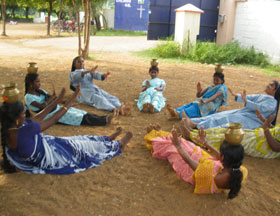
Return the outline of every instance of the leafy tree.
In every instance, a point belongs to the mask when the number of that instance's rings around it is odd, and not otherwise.
[[[3,29],[2,36],[7,36],[6,31],[6,11],[7,1],[5,0],[1,0],[1,10],[3,25]]]

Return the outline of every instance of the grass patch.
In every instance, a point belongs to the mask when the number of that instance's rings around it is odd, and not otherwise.
[[[253,47],[249,48],[245,48],[241,47],[239,43],[235,42],[229,43],[225,45],[217,45],[211,42],[202,42],[198,41],[194,47],[185,47],[181,50],[179,43],[172,41],[168,40],[151,49],[143,51],[138,52],[135,54],[143,57],[145,56],[151,58],[166,59],[184,63],[185,62],[197,62],[210,64],[221,63],[227,65],[242,65],[246,66],[255,67],[262,70],[266,74],[272,76],[280,76],[280,65],[274,65],[270,64],[268,56],[262,53],[256,51]]]

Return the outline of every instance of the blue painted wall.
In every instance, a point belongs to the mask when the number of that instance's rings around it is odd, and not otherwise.
[[[149,17],[148,34],[148,39],[155,40],[159,38],[163,38],[171,36],[174,34],[175,26],[175,14],[174,10],[186,4],[190,3],[205,11],[201,14],[200,27],[200,32],[198,36],[198,40],[207,40],[214,41],[216,37],[216,32],[218,20],[218,12],[219,0],[150,0],[150,10],[151,12]]]
[[[120,30],[141,31],[148,31],[149,0],[115,0],[115,16],[114,29]],[[144,9],[141,14],[140,10],[141,6]]]

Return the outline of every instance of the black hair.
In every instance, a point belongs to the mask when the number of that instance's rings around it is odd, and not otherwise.
[[[77,56],[73,59],[72,64],[71,72],[72,72],[76,70],[76,63],[77,59],[78,59],[82,56]]]
[[[16,171],[15,166],[11,165],[7,158],[6,151],[5,153],[5,148],[7,145],[7,141],[6,141],[8,129],[12,127],[15,123],[16,120],[21,114],[24,110],[24,108],[23,104],[19,101],[15,102],[17,103],[10,104],[5,102],[3,102],[1,108],[0,106],[0,111],[1,131],[1,140],[2,148],[3,154],[2,152],[3,161],[1,164],[2,167],[6,173],[12,173]]]
[[[213,76],[213,77],[217,77],[221,79],[223,84],[224,84],[225,80],[224,79],[224,74],[220,72],[215,72]]]
[[[275,126],[277,118],[279,106],[280,96],[280,85],[278,81],[276,80],[271,81],[274,83],[275,87],[275,91],[274,98],[277,100],[277,104],[275,117],[273,121],[270,123],[274,126]]]
[[[30,74],[28,73],[25,78],[25,94],[27,94],[29,90],[30,87],[39,76],[40,75],[36,73],[34,74]],[[44,91],[40,89],[36,89],[35,91],[42,95],[44,95],[47,101],[49,98],[51,96]],[[28,118],[32,115],[31,114],[27,108],[25,115],[26,113],[26,117]]]
[[[220,151],[223,156],[224,156],[223,163],[224,166],[232,169],[230,173],[229,187],[230,191],[228,195],[228,199],[232,199],[237,196],[241,188],[241,184],[243,175],[241,171],[240,170],[244,156],[244,149],[242,145],[232,145],[224,141],[220,147]]]
[[[159,72],[159,68],[156,66],[151,66],[149,69],[149,73],[154,70],[158,72]]]

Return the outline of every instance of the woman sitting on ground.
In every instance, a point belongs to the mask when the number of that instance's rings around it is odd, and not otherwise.
[[[104,81],[110,75],[110,71],[105,74],[97,71],[96,72],[97,66],[96,66],[90,70],[84,70],[84,60],[82,56],[78,56],[73,59],[71,71],[69,76],[70,78],[70,87],[73,91],[81,82],[81,96],[79,96],[78,101],[85,104],[89,105],[101,110],[112,111],[117,114],[123,115],[127,115],[130,113],[131,105],[128,103],[122,106],[119,100],[116,96],[111,95],[103,90],[93,83],[93,79],[100,80]]]
[[[217,151],[209,145],[205,139],[205,134],[203,130],[199,130],[199,137],[198,141],[209,151],[206,151],[192,143],[178,136],[176,129],[172,129],[171,134],[164,136],[160,136],[154,128],[150,127],[147,129],[148,133],[145,137],[145,140],[152,143],[153,152],[152,157],[163,159],[167,159],[172,166],[175,172],[185,181],[195,186],[194,193],[199,194],[205,194],[218,193],[226,189],[230,189],[228,196],[229,199],[236,197],[241,188],[241,182],[246,179],[248,172],[245,167],[241,166],[244,155],[244,150],[242,145],[232,145],[225,141],[222,144],[220,148],[220,152]]]
[[[249,129],[244,129],[244,135],[243,139],[241,143],[244,148],[246,154],[253,157],[264,158],[280,158],[280,125],[276,125],[276,126],[270,129],[271,122],[275,117],[275,115],[272,115],[265,119],[260,116],[260,114],[257,110],[257,116],[264,122],[262,127],[254,129],[255,130]],[[206,132],[206,139],[208,143],[216,149],[219,149],[225,137],[225,133],[226,129],[224,128],[209,128],[205,130]],[[184,138],[195,142],[199,132],[198,130],[188,128],[185,122],[184,118],[181,123],[182,125],[182,134]]]
[[[212,114],[216,112],[219,108],[219,107],[223,105],[226,106],[227,104],[227,88],[224,84],[225,80],[224,79],[224,74],[220,72],[215,72],[213,76],[213,86],[209,86],[206,88],[202,90],[200,82],[197,83],[197,98],[202,97],[202,99],[197,99],[192,102],[185,105],[181,107],[174,109],[168,103],[167,108],[171,116],[171,117],[175,117],[179,120],[180,119],[182,119],[182,115],[186,115],[191,118],[207,116]]]
[[[41,133],[56,123],[68,110],[79,95],[80,91],[79,85],[72,97],[56,112],[49,118],[45,119],[46,115],[58,105],[63,99],[65,92],[64,88],[56,99],[55,99],[39,113],[30,120],[25,118],[24,105],[19,101],[11,101],[8,97],[3,97],[4,101],[0,109],[1,131],[1,136],[4,162],[2,163],[5,172],[14,172],[15,168],[8,162],[10,161],[17,168],[26,172],[43,174],[47,173],[52,174],[68,174],[80,172],[86,169],[98,166],[104,161],[121,154],[121,150],[129,141],[132,137],[132,133],[128,132],[121,140],[115,142],[115,138],[121,133],[121,128],[118,128],[116,132],[109,136],[97,136],[89,135],[66,137],[57,137]]]
[[[43,109],[49,104],[56,98],[55,93],[52,96],[48,94],[48,92],[40,88],[40,79],[39,74],[35,73],[28,73],[25,78],[25,103],[29,109],[26,112],[26,116],[29,117],[31,115],[29,111],[30,110],[37,113]],[[71,107],[70,107],[66,113],[66,114],[61,117],[58,122],[63,124],[77,126],[81,125],[96,126],[104,126],[111,123],[113,119],[113,116],[100,116],[93,114],[88,113],[83,110]],[[50,117],[60,109],[60,105],[58,105],[45,117],[48,118]]]
[[[139,98],[137,104],[138,109],[141,111],[154,113],[155,112],[160,112],[163,107],[165,106],[165,102],[166,100],[163,96],[163,92],[165,89],[166,85],[164,80],[159,78],[158,79],[159,70],[157,66],[153,66],[149,68],[149,73],[151,77],[151,80],[144,80],[143,84],[142,85],[142,91],[139,96]]]
[[[229,89],[229,90],[234,97],[237,102],[244,103],[244,108],[220,112],[212,115],[198,118],[191,118],[191,119],[186,116],[188,127],[193,128],[197,128],[204,127],[205,129],[210,128],[214,128],[218,127],[222,128],[226,128],[228,123],[240,123],[243,125],[243,129],[254,129],[260,127],[263,123],[260,119],[256,117],[256,110],[259,110],[261,115],[265,118],[268,118],[271,114],[276,114],[275,118],[276,120],[278,111],[280,96],[280,90],[278,81],[274,80],[267,85],[265,90],[266,94],[247,95],[245,89],[242,94],[236,94]],[[273,122],[275,126],[275,119]]]

